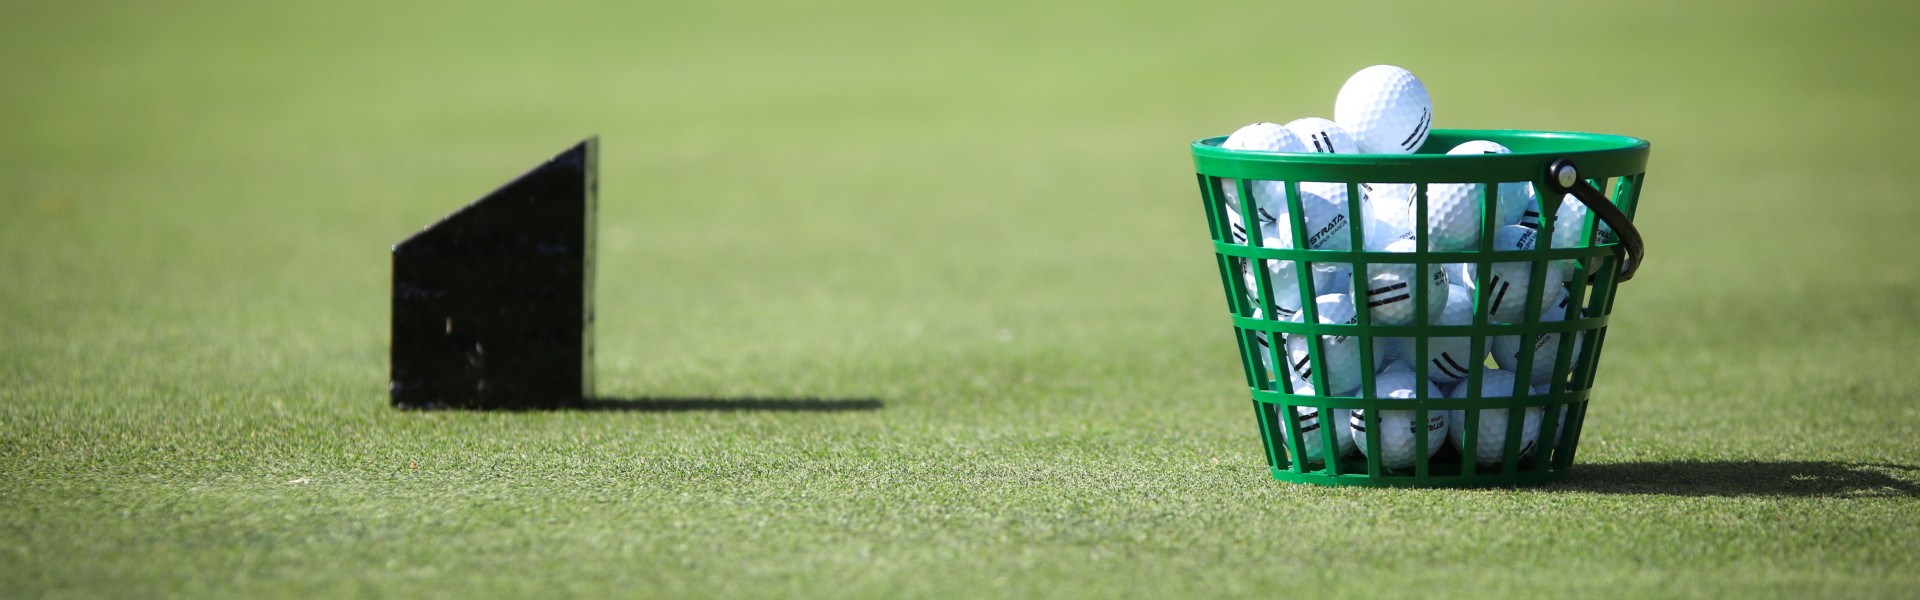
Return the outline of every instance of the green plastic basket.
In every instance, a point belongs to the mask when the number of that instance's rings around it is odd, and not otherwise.
[[[1640,237],[1630,221],[1642,188],[1650,144],[1643,140],[1616,135],[1505,130],[1436,130],[1417,153],[1409,155],[1288,154],[1221,149],[1222,136],[1195,141],[1192,150],[1216,257],[1271,474],[1278,480],[1329,485],[1437,487],[1530,484],[1562,479],[1571,471],[1618,284],[1631,277],[1642,256]],[[1414,230],[1428,231],[1428,183],[1485,183],[1479,248],[1466,251],[1429,251],[1430,236],[1419,236],[1414,253],[1363,251],[1364,219],[1350,219],[1351,251],[1263,247],[1258,226],[1248,226],[1244,244],[1229,234],[1228,201],[1221,186],[1236,186],[1238,198],[1253,199],[1253,180],[1282,181],[1290,217],[1276,225],[1291,228],[1291,239],[1307,239],[1298,183],[1338,182],[1347,185],[1347,215],[1363,215],[1361,186],[1382,183],[1415,184]],[[1504,397],[1433,398],[1425,385],[1416,385],[1417,400],[1375,397],[1375,369],[1363,367],[1358,391],[1342,396],[1296,394],[1289,376],[1275,374],[1268,365],[1290,365],[1281,336],[1308,335],[1309,382],[1318,390],[1327,390],[1324,336],[1357,336],[1361,364],[1369,364],[1377,343],[1404,337],[1417,381],[1428,380],[1430,338],[1470,337],[1471,355],[1480,357],[1460,384],[1480,391],[1491,342],[1497,336],[1523,336],[1519,348],[1534,348],[1541,335],[1561,334],[1545,393],[1531,393],[1533,352],[1519,352],[1514,394]],[[1475,314],[1471,325],[1432,325],[1426,310],[1415,310],[1412,325],[1372,324],[1368,286],[1313,291],[1311,267],[1348,262],[1357,281],[1371,263],[1415,264],[1418,283],[1447,263],[1477,263]],[[1340,455],[1334,427],[1345,427],[1344,410],[1362,410],[1365,431],[1381,432],[1381,411],[1413,411],[1411,423],[1424,423],[1441,411],[1464,411],[1464,447],[1478,447],[1480,409],[1506,409],[1509,416],[1536,407],[1543,409],[1536,448],[1523,448],[1521,431],[1525,417],[1509,419],[1499,464],[1488,467],[1446,445],[1436,455],[1415,451],[1411,468],[1391,469],[1381,464],[1381,435],[1370,435],[1359,452]],[[1497,184],[1530,181],[1538,199],[1538,239],[1551,241],[1556,227],[1583,227],[1580,243],[1562,249],[1543,242],[1531,250],[1494,252]],[[1550,263],[1570,270],[1567,282],[1529,286],[1524,317],[1513,323],[1490,322],[1488,314],[1490,263],[1531,263],[1531,282],[1545,282]],[[1279,321],[1266,261],[1292,261],[1300,287],[1301,322]],[[1318,323],[1316,294],[1352,293],[1357,324]],[[1542,322],[1542,300],[1553,286],[1565,286],[1568,302],[1564,320]],[[1512,154],[1446,155],[1445,150],[1471,140],[1490,140],[1510,148]],[[1557,223],[1556,211],[1565,195],[1590,207],[1583,223]],[[1303,411],[1332,416],[1302,439]],[[1427,448],[1430,436],[1447,433],[1415,426],[1413,448]],[[1427,307],[1427,286],[1412,285],[1414,307]],[[1241,270],[1251,266],[1258,290],[1249,294]],[[1599,221],[1611,228],[1610,238],[1592,244]],[[1330,455],[1336,460],[1293,460],[1297,457]]]

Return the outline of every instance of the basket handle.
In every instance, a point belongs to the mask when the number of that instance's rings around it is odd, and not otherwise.
[[[1580,175],[1577,168],[1571,160],[1561,158],[1549,165],[1546,181],[1556,195],[1571,194],[1610,227],[1627,254],[1621,267],[1619,281],[1626,281],[1631,279],[1644,259],[1643,239],[1630,218]]]

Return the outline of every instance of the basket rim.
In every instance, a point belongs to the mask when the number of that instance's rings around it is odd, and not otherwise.
[[[1418,153],[1410,154],[1345,154],[1287,153],[1220,148],[1227,135],[1193,140],[1191,148],[1197,171],[1203,175],[1242,179],[1398,183],[1475,183],[1541,180],[1546,165],[1563,157],[1577,162],[1587,177],[1606,177],[1634,175],[1644,172],[1651,145],[1647,140],[1624,135],[1582,132],[1508,129],[1434,129]],[[1448,155],[1445,150],[1470,140],[1491,140],[1513,149],[1510,154]]]
[[[1249,388],[1251,397],[1255,403],[1286,408],[1300,408],[1426,412],[1468,410],[1522,410],[1532,408],[1555,408],[1563,410],[1567,407],[1590,402],[1592,388],[1572,389],[1536,394],[1498,396],[1481,393],[1458,398],[1448,397],[1394,398],[1377,396],[1372,394],[1331,396],[1310,395],[1254,388]]]

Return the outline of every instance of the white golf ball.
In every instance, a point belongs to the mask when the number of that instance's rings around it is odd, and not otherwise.
[[[1496,465],[1502,462],[1507,436],[1509,410],[1505,409],[1479,409],[1476,445],[1471,451],[1479,465]],[[1544,411],[1541,407],[1528,407],[1524,411],[1518,458],[1526,458],[1535,452]],[[1515,383],[1513,373],[1496,369],[1485,371],[1480,382],[1481,397],[1510,397]],[[1470,451],[1465,445],[1466,411],[1449,411],[1450,428],[1447,436],[1464,455]],[[1464,384],[1454,391],[1453,398],[1465,398],[1471,395]]]
[[[1496,193],[1497,200],[1496,217],[1496,225],[1506,225],[1521,224],[1525,213],[1530,209],[1534,209],[1537,221],[1537,204],[1531,183],[1522,182],[1500,183]],[[1510,150],[1501,144],[1484,140],[1474,140],[1459,145],[1449,150],[1448,155],[1497,154],[1511,154]],[[1484,198],[1484,184],[1449,184],[1465,186],[1472,198]]]
[[[1248,125],[1237,130],[1221,143],[1222,149],[1276,152],[1306,152],[1307,148],[1298,136],[1282,125],[1262,122]],[[1249,183],[1256,200],[1264,204],[1277,200],[1284,204],[1284,183],[1279,181],[1256,180]],[[1223,179],[1219,184],[1228,206],[1237,210],[1240,206],[1237,180]]]
[[[1524,318],[1527,295],[1530,289],[1532,273],[1532,262],[1499,262],[1492,264],[1488,280],[1487,312],[1491,320],[1506,323],[1515,323]],[[1499,252],[1532,250],[1537,242],[1538,231],[1517,225],[1508,225],[1497,230],[1492,250]],[[1548,264],[1546,285],[1556,285],[1561,279],[1559,265]],[[1471,264],[1465,268],[1471,290],[1478,291],[1477,265]],[[1542,306],[1553,300],[1553,290],[1548,290],[1542,297]]]
[[[1309,117],[1287,122],[1286,127],[1298,136],[1304,143],[1309,152],[1326,154],[1358,154],[1359,150],[1353,137],[1347,130],[1334,122],[1323,118]]]
[[[1566,194],[1556,212],[1555,227],[1551,243],[1554,248],[1583,247],[1582,240],[1586,238],[1587,217],[1591,211],[1573,195]],[[1613,242],[1613,231],[1604,223],[1595,218],[1592,246]]]
[[[1306,147],[1297,134],[1282,125],[1268,122],[1258,122],[1241,127],[1222,141],[1221,147],[1230,150],[1245,150],[1275,152],[1306,152]]]
[[[1342,395],[1356,390],[1360,386],[1362,365],[1359,353],[1358,337],[1343,335],[1289,335],[1285,341],[1291,369],[1295,376],[1304,381],[1312,382],[1315,366],[1311,359],[1309,341],[1316,337],[1320,340],[1323,364],[1317,365],[1325,369],[1326,387],[1334,395]],[[1315,299],[1319,324],[1357,324],[1357,317],[1351,297],[1345,294],[1324,294]],[[1306,316],[1303,311],[1290,320],[1299,322]]]
[[[1561,333],[1546,333],[1536,337],[1532,349],[1533,362],[1529,370],[1529,384],[1544,385],[1551,382],[1560,346]],[[1491,343],[1491,354],[1501,369],[1517,372],[1522,336],[1496,336]],[[1558,322],[1563,320],[1569,305],[1570,296],[1564,289],[1557,292],[1558,300],[1541,312],[1541,322]],[[1576,334],[1573,344],[1573,353],[1569,360],[1569,365],[1575,364],[1580,356],[1580,349],[1584,334]]]
[[[1400,355],[1400,343],[1405,338],[1373,337],[1373,373],[1378,373],[1391,369],[1395,359]]]
[[[1412,214],[1408,205],[1391,200],[1379,201],[1370,200],[1365,205],[1365,212],[1363,222],[1364,249],[1373,251],[1384,250],[1388,244],[1403,240],[1412,241],[1414,238]]]
[[[1429,411],[1425,423],[1416,423],[1418,412],[1411,410],[1381,410],[1379,416],[1381,466],[1396,469],[1408,468],[1415,464],[1417,450],[1416,429],[1424,426],[1428,432],[1426,456],[1431,457],[1444,445],[1449,422],[1447,412],[1437,410]],[[1410,371],[1398,368],[1391,368],[1376,377],[1375,396],[1381,398],[1411,400],[1416,398],[1415,386],[1420,383]],[[1348,420],[1356,448],[1363,454],[1367,454],[1368,434],[1364,410],[1354,410]],[[1428,398],[1442,398],[1439,389],[1432,382],[1425,382]]]
[[[1275,268],[1270,265],[1281,261],[1268,261],[1268,265],[1270,289],[1274,304],[1277,320],[1289,320],[1300,310],[1301,299],[1297,276],[1292,268]],[[1246,298],[1249,304],[1257,308],[1263,305],[1259,295],[1258,280],[1252,266],[1243,269],[1243,281],[1247,294]]]
[[[1473,265],[1469,263],[1449,263],[1441,266],[1447,273],[1451,284],[1465,286],[1471,289],[1477,284],[1473,283]]]
[[[1347,250],[1351,248],[1345,189],[1341,187],[1336,195],[1331,196],[1310,192],[1303,186],[1300,196],[1301,207],[1305,214],[1304,228],[1307,238],[1306,249]],[[1261,209],[1275,216],[1289,248],[1295,247],[1292,243],[1290,214],[1283,195],[1276,202],[1270,203],[1263,198],[1260,202]]]
[[[1316,296],[1335,293],[1348,293],[1352,290],[1348,283],[1351,278],[1351,264],[1343,262],[1319,262],[1310,264],[1314,279]]]
[[[1484,193],[1480,184],[1440,183],[1428,186],[1427,229],[1429,248],[1435,251],[1463,251],[1476,249],[1480,239],[1481,222]]]
[[[1366,286],[1370,316],[1373,324],[1392,325],[1405,325],[1414,323],[1416,306],[1414,296],[1418,283],[1418,266],[1410,263],[1368,263],[1368,278],[1363,282]],[[1449,281],[1445,269],[1429,267],[1425,294],[1429,323],[1437,322],[1446,305],[1449,291]],[[1415,250],[1414,240],[1403,239],[1387,245],[1383,251],[1412,254]]]
[[[1453,337],[1428,337],[1426,378],[1439,383],[1451,383],[1463,380],[1474,366],[1482,362],[1484,355],[1476,356],[1471,354],[1471,338],[1465,336]],[[1455,284],[1449,286],[1446,305],[1435,324],[1452,326],[1472,324],[1474,298],[1468,288]],[[1410,343],[1402,350],[1410,362],[1416,358],[1417,347]]]
[[[1324,463],[1325,445],[1322,438],[1320,427],[1323,422],[1319,417],[1319,408],[1301,406],[1293,408],[1294,419],[1301,435],[1305,462],[1312,463]],[[1350,428],[1346,426],[1352,412],[1347,409],[1330,409],[1331,418],[1325,421],[1334,434],[1336,450],[1334,454],[1335,460],[1354,451],[1354,443]],[[1294,395],[1315,396],[1312,384],[1305,382],[1295,382]],[[1279,429],[1290,453],[1292,437],[1283,425]]]
[[[1416,184],[1406,183],[1367,183],[1361,185],[1363,192],[1369,201],[1392,201],[1402,205],[1411,204],[1417,192]]]
[[[1338,207],[1339,214],[1344,218],[1348,217],[1352,214],[1349,199],[1348,184],[1333,182],[1300,182],[1299,187],[1303,200],[1303,208],[1307,208],[1306,199],[1311,198],[1323,199]],[[1367,200],[1363,190],[1360,197],[1361,218],[1364,219]],[[1350,239],[1347,245],[1351,246]]]
[[[1242,215],[1237,207],[1228,206],[1225,211],[1228,228],[1227,234],[1231,243],[1245,245],[1249,238]]]
[[[1254,306],[1260,306],[1259,288],[1253,265],[1262,263],[1266,266],[1277,315],[1280,320],[1289,319],[1301,306],[1302,296],[1298,281],[1298,276],[1292,261],[1272,259],[1246,262],[1242,269],[1243,282],[1247,301]],[[1263,221],[1260,225],[1262,236],[1261,246],[1268,248],[1286,248],[1286,243],[1276,223]],[[1232,223],[1231,233],[1236,243],[1246,243],[1246,238],[1237,214],[1229,210],[1229,219]]]
[[[1247,293],[1245,297],[1251,305],[1260,306],[1259,287],[1253,264],[1263,264],[1267,268],[1278,320],[1289,320],[1300,309],[1303,298],[1335,291],[1351,291],[1345,282],[1336,283],[1342,266],[1338,263],[1310,263],[1311,288],[1302,290],[1293,260],[1265,259],[1246,262],[1242,268],[1243,285]],[[1290,233],[1271,220],[1261,220],[1260,227],[1262,248],[1291,248]],[[1229,209],[1228,218],[1231,223],[1230,235],[1235,243],[1245,244],[1247,240],[1238,215]]]
[[[1349,263],[1313,263],[1313,269],[1316,295],[1321,295],[1333,293],[1351,294],[1352,269]]]
[[[1301,139],[1308,152],[1324,154],[1357,154],[1358,150],[1350,134],[1334,122],[1320,118],[1308,117],[1289,122],[1286,127]],[[1319,195],[1335,202],[1342,207],[1346,207],[1348,197],[1347,184],[1334,182],[1302,182],[1299,186],[1302,192]],[[1364,188],[1361,192],[1361,201],[1367,200]]]
[[[1566,194],[1556,212],[1555,227],[1551,241],[1551,247],[1556,248],[1584,247],[1588,245],[1603,245],[1614,242],[1614,235],[1610,227],[1595,217],[1592,221],[1591,244],[1583,244],[1582,241],[1588,239],[1588,217],[1591,212],[1588,207],[1571,194]],[[1561,269],[1563,275],[1571,275],[1579,261],[1568,259],[1556,262]]]
[[[1346,183],[1328,182],[1303,182],[1298,185],[1302,193],[1317,195],[1334,202],[1344,209],[1348,207],[1348,191]],[[1363,190],[1361,197],[1363,208],[1366,198]]]
[[[1334,120],[1351,134],[1362,152],[1378,154],[1409,154],[1417,151],[1427,138],[1432,121],[1433,106],[1428,91],[1422,82],[1406,69],[1388,65],[1375,65],[1357,72],[1344,83],[1336,98]]]
[[[1530,206],[1521,212],[1521,217],[1515,224],[1532,229],[1540,230],[1540,213],[1536,207]]]
[[[1396,361],[1406,362],[1406,350],[1411,342],[1409,338],[1377,337],[1372,340],[1374,355],[1374,369],[1377,374],[1391,368],[1390,365]]]

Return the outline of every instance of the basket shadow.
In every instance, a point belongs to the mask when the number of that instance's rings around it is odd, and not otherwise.
[[[583,411],[676,412],[706,411],[713,412],[755,411],[760,412],[838,412],[879,410],[885,407],[885,401],[872,398],[773,398],[751,397],[727,398],[705,397],[659,397],[625,398],[597,397],[583,400],[577,409]]]
[[[1881,463],[1853,463],[1826,461],[1685,461],[1681,462],[1640,462],[1576,465],[1568,480],[1550,485],[1548,489],[1609,494],[1740,497],[1846,497],[1855,498],[1920,497],[1920,467]]]

